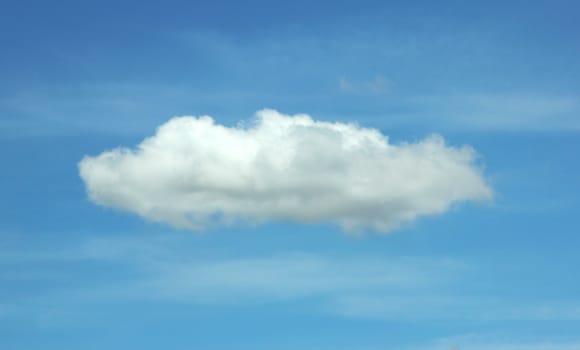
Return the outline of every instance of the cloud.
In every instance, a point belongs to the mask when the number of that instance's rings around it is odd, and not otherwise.
[[[366,81],[358,82],[354,82],[344,77],[339,77],[339,88],[341,92],[346,93],[358,94],[379,95],[384,95],[390,93],[390,82],[380,75],[376,75],[373,79]]]
[[[84,181],[91,200],[101,205],[135,213],[149,220],[169,224],[177,228],[202,229],[215,222],[229,223],[241,220],[256,222],[283,220],[305,223],[332,222],[347,230],[371,229],[386,232],[423,215],[441,214],[456,202],[490,200],[492,193],[475,164],[476,153],[468,146],[458,148],[447,146],[440,136],[435,135],[416,143],[390,144],[387,137],[376,130],[351,124],[316,121],[304,114],[289,116],[270,110],[258,111],[256,121],[250,126],[228,127],[216,124],[210,117],[177,117],[160,126],[155,135],[146,139],[135,149],[119,148],[94,156],[85,156],[79,164],[80,175]]]
[[[498,350],[575,350],[580,348],[580,339],[567,337],[550,337],[554,339],[544,337],[532,336],[523,337],[512,334],[508,337],[497,334],[481,332],[480,334],[475,333],[466,335],[454,336],[436,339],[427,344],[420,346],[406,347],[405,350],[483,350],[491,349]]]
[[[369,258],[329,257],[303,253],[287,253],[279,255],[255,258],[242,258],[208,261],[166,262],[152,265],[152,270],[149,277],[114,292],[134,297],[154,298],[183,301],[194,303],[240,303],[289,301],[305,298],[318,298],[320,302],[334,301],[338,296],[373,291],[379,293],[401,293],[419,289],[431,288],[446,284],[465,268],[458,262],[444,259],[392,258]],[[336,310],[333,302],[327,311],[344,315]]]
[[[580,100],[577,96],[529,94],[496,94],[481,93],[473,94],[417,96],[408,98],[403,104],[416,107],[416,115],[405,114],[405,118],[410,119],[422,120],[424,124],[443,124],[456,129],[527,131],[544,131],[554,130],[577,131],[580,127]],[[428,120],[425,115],[435,115],[437,119]]]
[[[409,289],[406,293],[394,294],[372,292],[361,295],[351,294],[338,295],[332,302],[334,312],[340,315],[365,319],[389,320],[398,319],[422,319],[426,320],[435,319],[460,319],[476,321],[564,321],[575,321],[580,320],[580,308],[577,300],[558,301],[548,300],[537,300],[525,302],[511,299],[482,297],[472,296],[468,297],[455,294],[451,290],[459,288],[457,283],[440,294]],[[409,310],[416,310],[412,315]]]

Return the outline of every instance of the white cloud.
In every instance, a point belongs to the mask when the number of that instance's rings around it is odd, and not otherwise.
[[[368,228],[386,232],[420,216],[444,213],[452,204],[463,201],[491,199],[492,193],[474,162],[475,152],[469,147],[449,147],[441,137],[435,135],[416,143],[389,144],[388,139],[377,130],[351,124],[316,121],[304,114],[289,116],[270,110],[258,111],[255,123],[249,127],[227,127],[217,124],[209,117],[176,117],[159,127],[155,135],[144,140],[135,150],[120,148],[105,152],[95,157],[87,156],[79,163],[80,174],[86,185],[90,198],[98,204],[136,213],[147,219],[172,225],[179,228],[200,229],[213,222],[287,220],[304,223],[333,222],[348,230]]]

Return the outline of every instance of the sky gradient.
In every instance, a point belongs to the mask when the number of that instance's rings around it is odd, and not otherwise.
[[[0,348],[9,350],[52,349],[139,349],[422,350],[580,350],[580,301],[578,216],[580,212],[580,45],[579,4],[574,1],[459,1],[224,2],[58,1],[2,1],[0,13],[0,230]],[[271,216],[189,230],[141,215],[94,204],[79,171],[80,161],[120,147],[133,150],[175,116],[211,116],[216,124],[230,129],[255,123],[255,113],[268,107],[286,116],[305,113],[318,122],[372,129],[387,137],[389,144],[405,150],[438,133],[450,151],[467,146],[475,150],[466,169],[476,169],[493,194],[493,200],[461,201],[436,214],[422,215],[387,230],[344,231],[335,215],[322,220],[301,220],[301,216]],[[336,153],[306,144],[322,160]]]

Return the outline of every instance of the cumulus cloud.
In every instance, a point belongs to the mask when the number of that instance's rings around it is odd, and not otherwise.
[[[216,124],[211,117],[177,117],[160,126],[154,136],[147,138],[134,149],[120,148],[104,152],[97,156],[85,156],[79,164],[80,175],[84,181],[91,200],[101,205],[135,213],[147,219],[180,228],[201,229],[214,222],[283,220],[304,223],[335,222],[347,230],[371,229],[386,232],[420,216],[444,213],[454,203],[473,200],[477,201],[491,199],[492,193],[475,162],[476,153],[469,146],[453,147],[446,145],[442,137],[434,135],[416,143],[390,144],[387,137],[376,130],[352,124],[317,121],[304,114],[288,116],[273,110],[261,110],[252,125],[229,127]]]

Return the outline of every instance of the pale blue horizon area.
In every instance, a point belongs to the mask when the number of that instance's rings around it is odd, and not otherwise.
[[[307,2],[223,2],[2,1],[0,9],[0,222],[0,349],[137,349],[424,350],[580,350],[580,240],[577,220],[580,214],[580,25],[577,1]],[[436,132],[452,146],[471,145],[478,153],[477,163],[494,192],[493,202],[460,204],[440,215],[424,217],[386,235],[370,231],[359,236],[346,234],[337,225],[276,222],[213,227],[201,232],[179,230],[91,203],[77,169],[81,158],[121,146],[134,147],[173,116],[211,115],[218,124],[233,126],[251,120],[256,111],[269,107],[286,114],[306,113],[318,120],[348,122],[379,130],[395,144],[418,141]]]

